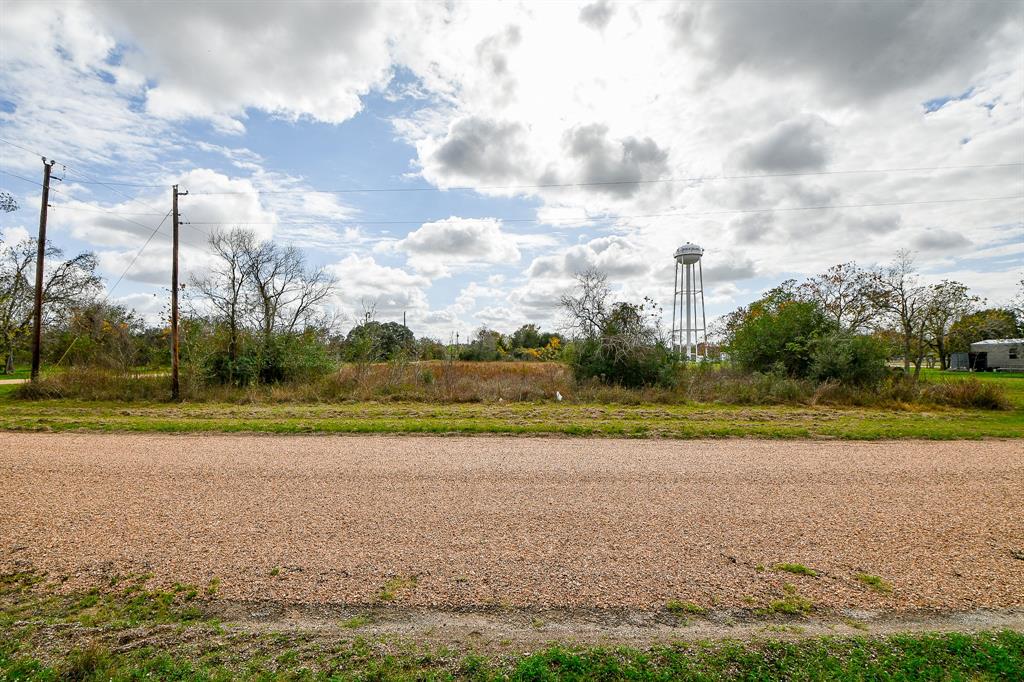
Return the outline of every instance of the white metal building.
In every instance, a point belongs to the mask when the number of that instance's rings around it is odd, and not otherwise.
[[[1008,371],[1024,371],[1024,339],[995,339],[985,340],[971,344],[969,356],[971,368],[978,371],[983,370]]]

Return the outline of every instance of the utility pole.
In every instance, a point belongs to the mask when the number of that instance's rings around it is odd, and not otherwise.
[[[187,191],[180,193],[176,184],[172,188],[173,241],[172,252],[171,303],[172,370],[172,400],[180,400],[179,361],[179,335],[178,324],[179,320],[178,299],[179,225],[178,196],[188,195]]]
[[[55,161],[47,162],[46,158],[42,157],[44,171],[43,175],[42,194],[40,213],[35,278],[34,307],[33,340],[32,347],[31,381],[37,381],[40,367],[41,338],[42,328],[42,306],[44,279],[44,261],[46,246],[46,234],[48,202],[51,171]]]

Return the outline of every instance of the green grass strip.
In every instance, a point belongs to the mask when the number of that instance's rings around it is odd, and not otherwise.
[[[487,404],[371,403],[234,405],[221,403],[186,404],[85,402],[69,400],[21,401],[0,399],[0,430],[33,431],[313,433],[536,434],[587,436],[690,438],[725,437],[876,439],[899,438],[947,439],[1014,438],[1024,434],[1024,410],[994,412],[935,408],[917,411],[776,406],[743,407],[707,404],[671,405],[598,405],[541,403]]]
[[[96,646],[75,650],[50,664],[19,653],[12,645],[0,646],[0,680],[188,680],[502,680],[527,681],[562,680],[795,680],[1024,680],[1024,634],[1008,631],[997,633],[900,635],[883,638],[822,638],[793,641],[770,640],[709,642],[656,647],[645,650],[629,648],[571,648],[556,645],[530,655],[514,656],[407,652],[357,639],[326,652],[248,645],[251,655],[228,662],[230,652],[190,659],[147,647],[121,654]]]

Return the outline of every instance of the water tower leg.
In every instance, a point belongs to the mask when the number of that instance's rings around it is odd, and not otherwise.
[[[673,287],[674,291],[672,309],[672,321],[670,343],[671,352],[678,357],[677,328],[678,290],[679,268],[678,262],[676,262]]]
[[[708,346],[707,341],[706,316],[703,292],[702,262],[698,261],[698,275],[700,279],[699,289],[700,291],[700,302],[701,324],[704,346],[703,359],[707,359]]]
[[[691,285],[692,265],[686,263],[684,275],[685,279],[686,333],[685,357],[688,362],[690,359],[691,323]]]

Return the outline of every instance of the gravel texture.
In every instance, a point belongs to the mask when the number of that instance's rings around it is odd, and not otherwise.
[[[65,577],[68,588],[104,583],[115,574],[152,572],[154,583],[206,585],[217,577],[219,598],[307,603],[387,603],[445,608],[499,606],[586,608],[659,608],[674,599],[714,607],[768,606],[789,582],[818,607],[908,610],[1024,607],[1024,444],[1020,441],[941,442],[679,441],[480,437],[347,437],[0,433],[0,572],[31,569]],[[859,573],[881,576],[894,591],[881,593],[856,580]],[[779,563],[802,563],[819,575],[796,575],[774,568]]]

